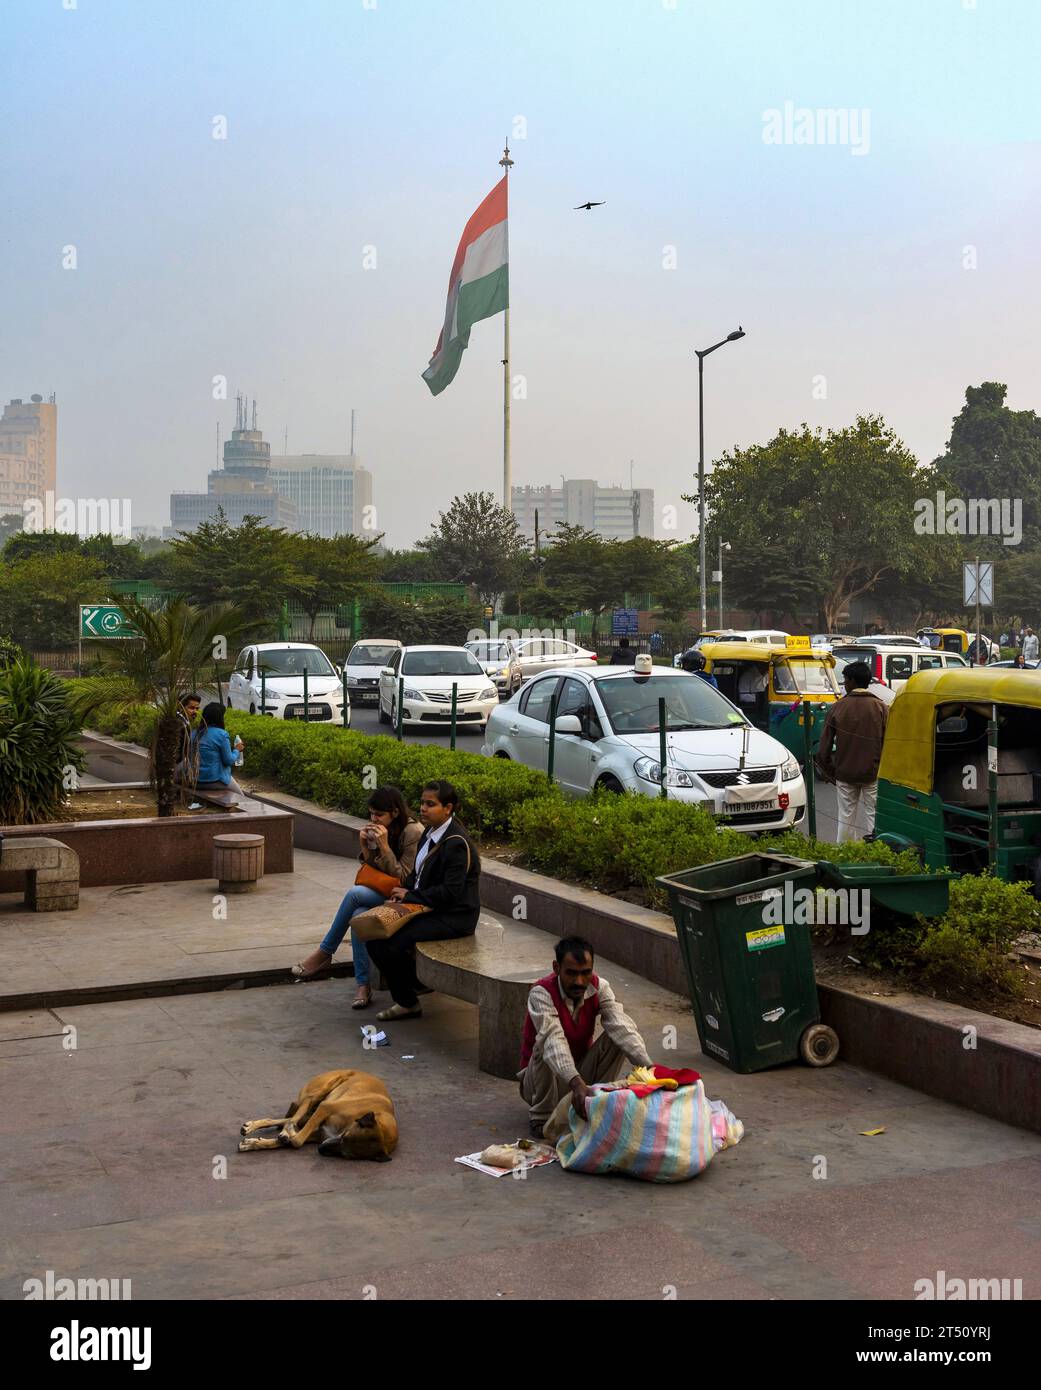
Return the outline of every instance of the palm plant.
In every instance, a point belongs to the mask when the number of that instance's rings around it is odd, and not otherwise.
[[[72,707],[67,686],[51,672],[19,658],[0,670],[0,824],[32,824],[60,818],[66,791],[74,782],[74,774],[82,770],[84,761],[78,742],[81,726]]]
[[[99,655],[102,672],[78,683],[75,708],[85,718],[102,707],[126,710],[144,703],[156,710],[156,724],[151,746],[151,774],[156,788],[158,816],[172,815],[177,798],[174,776],[183,730],[179,714],[179,697],[192,687],[198,672],[214,664],[217,654],[235,650],[248,624],[234,605],[216,604],[201,609],[180,598],[170,599],[164,606],[151,610],[127,595],[113,596],[141,637],[104,644]]]

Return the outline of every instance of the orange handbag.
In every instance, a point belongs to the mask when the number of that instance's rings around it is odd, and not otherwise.
[[[395,876],[379,870],[368,864],[363,863],[356,874],[355,885],[367,887],[387,898],[395,888],[401,887],[400,880]]]

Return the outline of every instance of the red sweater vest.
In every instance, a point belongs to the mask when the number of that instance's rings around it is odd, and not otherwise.
[[[552,974],[535,982],[548,991],[555,1005],[558,1017],[577,1067],[590,1049],[600,1008],[598,992],[583,1002],[576,1018],[572,1014],[560,990],[556,974]],[[526,1068],[531,1057],[536,1039],[535,1027],[529,1012],[526,1016],[522,1035],[521,1068]],[[591,977],[592,986],[598,991],[599,979],[594,973]]]

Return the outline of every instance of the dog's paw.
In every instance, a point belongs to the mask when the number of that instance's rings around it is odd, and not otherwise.
[[[245,1122],[240,1129],[240,1135],[245,1136],[251,1133],[252,1126],[252,1122]]]
[[[238,1145],[238,1151],[243,1152],[254,1151],[258,1146],[258,1141],[254,1139],[241,1139]]]

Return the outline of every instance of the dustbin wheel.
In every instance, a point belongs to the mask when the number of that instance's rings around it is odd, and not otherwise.
[[[802,1059],[810,1066],[822,1067],[832,1064],[838,1055],[840,1043],[837,1033],[830,1027],[821,1023],[815,1023],[806,1029],[800,1039],[799,1048]]]

